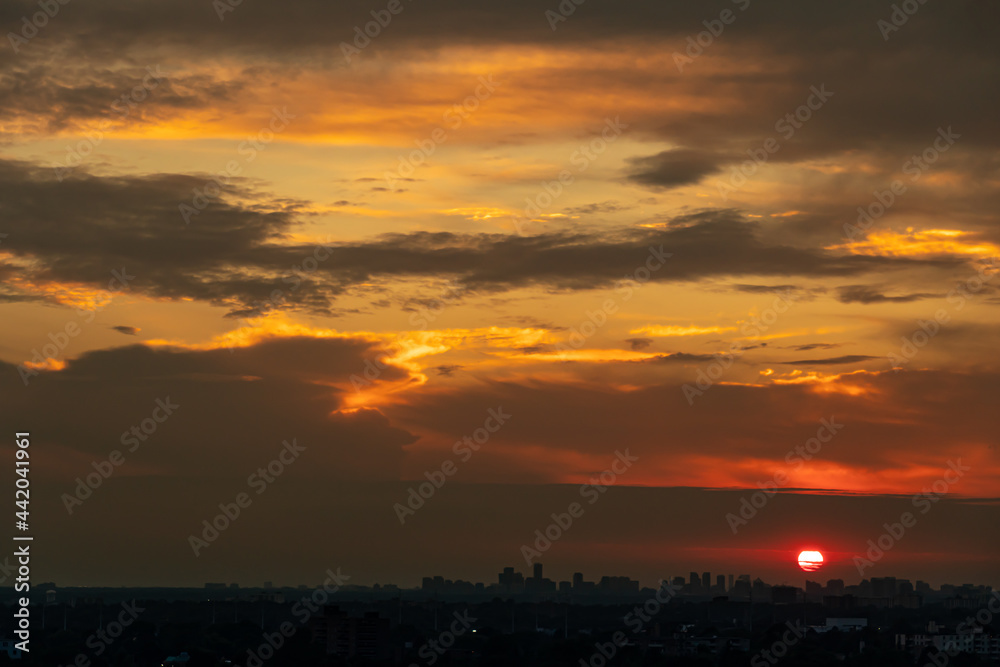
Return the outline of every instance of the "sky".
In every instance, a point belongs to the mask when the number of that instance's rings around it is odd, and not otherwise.
[[[408,0],[362,2],[161,0],[13,1],[0,5],[0,175],[0,414],[9,433],[30,432],[35,577],[62,585],[312,584],[338,566],[356,583],[417,585],[426,574],[491,582],[501,568],[541,562],[554,580],[624,573],[647,585],[692,571],[743,574],[802,586],[794,554],[815,547],[827,558],[814,580],[899,576],[928,582],[1000,584],[1000,471],[994,403],[1000,392],[1000,225],[998,0],[812,3],[748,0],[700,3]],[[17,445],[10,436],[0,450],[12,465]]]

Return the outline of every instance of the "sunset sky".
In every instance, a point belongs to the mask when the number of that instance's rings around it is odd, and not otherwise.
[[[547,576],[628,574],[651,586],[660,578],[707,570],[803,584],[793,557],[802,547],[823,550],[828,564],[809,579],[862,579],[852,559],[909,510],[917,523],[863,575],[1000,585],[1000,459],[996,401],[1000,393],[1000,171],[999,0],[913,1],[908,14],[885,1],[722,0],[700,3],[386,1],[52,0],[52,10],[18,0],[0,4],[0,287],[0,409],[8,436],[3,460],[13,462],[13,432],[32,432],[36,578],[64,585],[200,585],[205,582],[308,584],[338,565],[356,583],[418,584],[424,574],[491,582],[504,565],[528,571],[521,549],[575,500],[585,511],[542,556]],[[196,555],[190,539],[242,491],[253,499],[237,520]],[[580,489],[627,450],[636,459],[591,506]],[[305,449],[259,494],[248,478],[294,441]],[[444,465],[453,473],[411,516],[396,506]],[[780,492],[733,532],[741,501],[776,479]],[[121,463],[81,502],[75,488],[117,449]],[[460,440],[487,426],[492,411],[510,415],[475,449]]]

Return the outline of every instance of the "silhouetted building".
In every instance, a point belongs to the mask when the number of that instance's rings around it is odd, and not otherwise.
[[[511,594],[519,594],[524,592],[524,576],[519,572],[515,572],[513,567],[505,567],[503,571],[499,576],[499,586],[502,593]]]
[[[871,593],[872,597],[881,598],[893,598],[896,593],[896,581],[895,577],[885,577],[877,578],[873,577],[871,580]]]
[[[788,586],[773,586],[771,590],[772,601],[776,604],[795,604],[798,600],[798,590],[796,587]]]
[[[626,576],[603,576],[597,586],[598,591],[604,594],[619,595],[638,593],[639,589],[639,581],[633,580]]]
[[[391,656],[390,637],[390,624],[388,619],[381,618],[378,612],[368,612],[361,618],[351,617],[337,606],[325,606],[322,616],[314,617],[312,622],[313,640],[324,646],[326,654],[342,657],[361,657],[379,660],[386,660]]]
[[[375,611],[366,613],[361,619],[348,615],[337,606],[324,606],[322,615],[314,617],[312,621],[313,641],[323,645],[327,654],[347,658],[360,657],[378,660],[387,660],[391,653],[389,642],[389,619],[383,618]]]
[[[730,589],[729,593],[731,599],[749,599],[751,596],[751,585],[748,575],[741,575],[739,579],[735,581],[734,586]]]

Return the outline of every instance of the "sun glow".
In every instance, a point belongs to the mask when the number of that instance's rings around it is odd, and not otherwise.
[[[804,571],[809,572],[813,572],[821,568],[824,562],[824,558],[821,552],[813,550],[799,552],[798,559],[799,567]]]

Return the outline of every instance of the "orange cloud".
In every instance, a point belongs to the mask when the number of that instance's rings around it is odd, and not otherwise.
[[[657,337],[693,336],[726,332],[736,330],[736,327],[720,327],[716,326],[702,327],[695,326],[655,325],[649,325],[629,331],[630,334],[645,335]]]
[[[872,232],[862,239],[839,245],[829,246],[828,250],[845,250],[855,254],[875,256],[917,256],[950,254],[955,255],[1000,256],[1000,245],[966,238],[974,236],[971,232],[951,229],[934,229],[915,231],[911,226],[904,234],[889,230]]]

